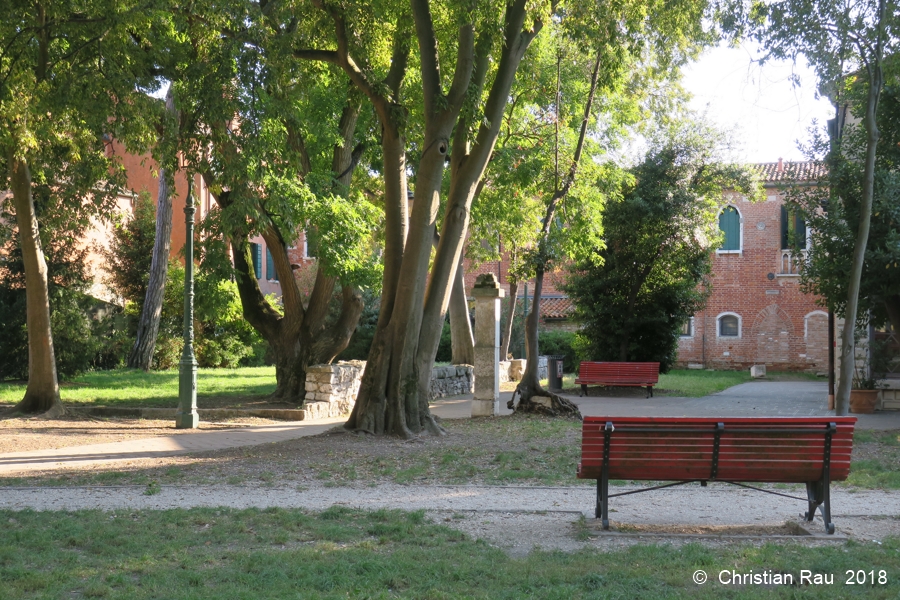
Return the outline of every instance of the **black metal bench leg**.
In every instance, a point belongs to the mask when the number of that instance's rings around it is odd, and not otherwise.
[[[595,513],[596,518],[600,518],[604,530],[609,530],[608,507],[608,475],[604,468],[602,475],[597,481],[597,501]]]
[[[581,392],[580,396],[585,397],[587,396],[587,386],[586,384],[582,384],[581,387]]]
[[[820,482],[807,482],[806,485],[808,501],[808,511],[803,516],[807,522],[812,522],[814,519],[816,511],[822,501],[820,487]]]
[[[647,386],[647,398],[652,398],[653,396],[653,387],[651,386]]]
[[[835,533],[835,527],[831,519],[830,496],[830,482],[824,481],[806,482],[809,510],[803,515],[808,522],[812,522],[815,516],[816,510],[820,508],[822,515],[826,533],[831,534]]]
[[[826,532],[833,535],[835,531],[835,527],[831,519],[830,496],[830,485],[827,481],[823,483],[824,494],[823,503],[821,508],[825,525]]]

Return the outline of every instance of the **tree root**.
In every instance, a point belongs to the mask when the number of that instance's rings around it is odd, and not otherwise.
[[[540,414],[545,416],[582,418],[580,411],[576,405],[569,400],[559,395],[540,388],[529,390],[523,393],[518,387],[506,405],[517,413]],[[516,403],[517,394],[521,399]]]

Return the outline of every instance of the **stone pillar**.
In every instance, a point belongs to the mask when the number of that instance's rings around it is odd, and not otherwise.
[[[500,299],[504,297],[504,292],[492,273],[478,276],[472,294],[475,298],[475,363],[474,367],[475,381],[474,398],[472,402],[472,417],[498,415],[500,411],[499,400],[499,357],[500,335]]]

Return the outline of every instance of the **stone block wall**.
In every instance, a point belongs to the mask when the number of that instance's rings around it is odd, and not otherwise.
[[[365,361],[349,361],[326,365],[316,365],[308,367],[305,386],[306,396],[303,420],[322,419],[349,415],[353,408],[365,366]],[[474,393],[474,371],[472,365],[453,365],[443,367],[434,367],[431,385],[431,398],[438,398],[447,396]]]
[[[891,379],[880,382],[887,387],[879,392],[879,408],[882,410],[900,410],[900,380]]]
[[[431,398],[438,398],[455,395],[474,393],[474,368],[469,365],[451,365],[443,367],[434,367],[431,382]]]
[[[305,386],[306,392],[306,398],[304,408],[305,413],[304,420],[327,418],[348,415],[353,408],[365,365],[365,361],[350,361],[324,365],[316,365],[308,367]]]

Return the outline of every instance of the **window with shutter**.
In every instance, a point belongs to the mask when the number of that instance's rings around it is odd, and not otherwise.
[[[728,206],[723,209],[719,216],[719,226],[724,235],[723,243],[720,250],[725,251],[740,251],[740,216],[738,212],[734,207]]]
[[[268,247],[266,249],[266,276],[268,280],[278,280],[272,255]]]
[[[261,260],[261,245],[256,243],[250,243],[251,255],[254,272],[256,278],[259,279],[262,277]]]
[[[807,240],[807,230],[805,220],[797,211],[782,205],[781,210],[781,249],[786,250],[798,247],[802,249],[806,248]]]

